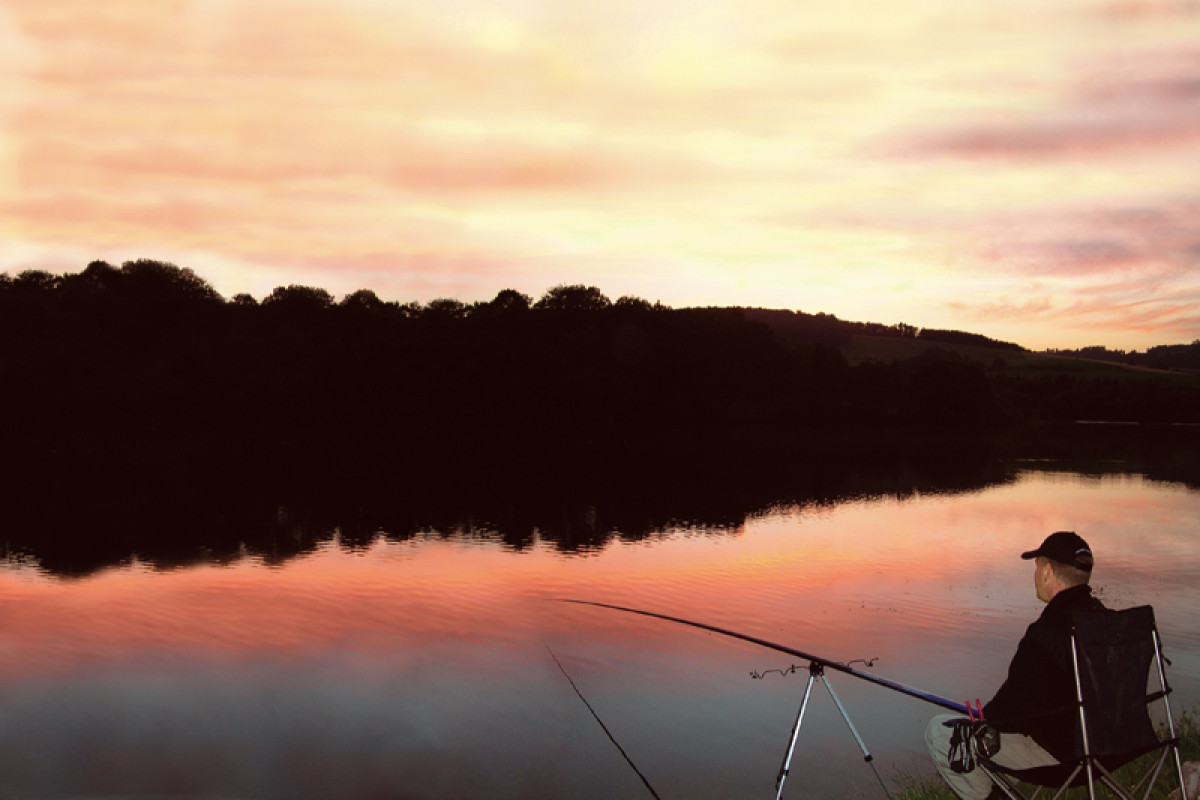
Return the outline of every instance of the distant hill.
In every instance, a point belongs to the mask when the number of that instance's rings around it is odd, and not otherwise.
[[[988,368],[1001,365],[1010,367],[1029,363],[1044,357],[1036,353],[1022,349],[1014,349],[992,345],[942,341],[926,338],[914,338],[908,339],[855,334],[839,350],[852,366],[871,362],[892,363],[937,356],[957,358]]]
[[[923,329],[904,323],[885,325],[880,323],[847,321],[826,313],[809,314],[800,311],[754,308],[741,308],[746,318],[766,324],[780,340],[790,343],[817,343],[842,349],[850,345],[856,337],[868,337],[918,343],[922,350],[932,345],[961,345],[1023,353],[1024,348],[1016,344],[991,339],[983,335],[955,330]]]
[[[1149,348],[1143,353],[1132,351],[1111,350],[1100,346],[1087,347],[1075,350],[1048,350],[1047,353],[1060,356],[1080,358],[1154,369],[1200,372],[1200,339],[1186,345],[1162,345]]]
[[[1002,363],[1009,366],[1039,364],[1042,369],[1067,369],[1064,359],[1098,362],[1132,368],[1200,373],[1200,339],[1189,345],[1163,345],[1152,347],[1144,352],[1113,350],[1098,346],[1075,349],[1051,349],[1037,353],[1015,344],[964,331],[920,328],[903,323],[891,325],[843,320],[831,314],[757,308],[740,308],[747,318],[767,325],[780,341],[791,344],[820,345],[838,350],[853,365],[876,361],[886,363],[929,357],[931,352],[949,355],[986,366]]]

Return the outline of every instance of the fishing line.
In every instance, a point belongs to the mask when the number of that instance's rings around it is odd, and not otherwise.
[[[561,662],[554,653],[546,641],[542,642],[554,661],[569,683],[576,694],[584,704],[612,743],[613,743],[629,765],[635,772],[652,795],[657,800],[662,800],[645,776],[635,764],[610,731],[594,709],[584,696]]]

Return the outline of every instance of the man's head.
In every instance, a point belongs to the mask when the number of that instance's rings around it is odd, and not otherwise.
[[[1035,550],[1022,553],[1022,559],[1036,559],[1035,575],[1034,580],[1038,598],[1044,602],[1049,602],[1060,590],[1089,582],[1093,563],[1093,555],[1087,543],[1074,532],[1060,531],[1052,534]]]

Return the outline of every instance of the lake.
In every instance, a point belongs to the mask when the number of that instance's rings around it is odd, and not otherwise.
[[[432,528],[397,536],[329,537],[285,560],[254,552],[167,569],[134,560],[73,576],[48,571],[31,555],[12,556],[0,570],[0,772],[4,797],[405,798],[634,798],[651,796],[604,728],[664,799],[770,796],[807,676],[806,664],[751,644],[659,620],[560,601],[569,598],[617,604],[683,617],[773,640],[959,701],[990,698],[1024,629],[1042,608],[1033,594],[1032,566],[1018,557],[1056,529],[1076,529],[1098,554],[1093,584],[1109,607],[1153,604],[1171,666],[1174,708],[1195,711],[1200,689],[1200,492],[1193,483],[1157,479],[1118,463],[1082,470],[1059,459],[1004,462],[999,479],[967,490],[864,493],[764,507],[724,524],[660,523],[649,536],[611,536],[595,546],[571,549],[533,533],[517,546],[483,524]],[[827,676],[885,779],[932,773],[923,749],[923,728],[937,707],[833,671]],[[880,797],[884,796],[829,694],[817,685],[801,730],[785,797]]]

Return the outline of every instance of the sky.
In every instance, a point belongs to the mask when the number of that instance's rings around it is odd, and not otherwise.
[[[227,297],[296,284],[325,287],[337,297],[367,287],[389,301],[488,300],[508,287],[536,297],[558,284],[596,285],[613,300],[628,294],[673,306],[742,305],[831,313],[843,319],[971,331],[1036,349],[1101,345],[1126,350],[1200,340],[1200,0],[736,0],[78,0],[0,0],[0,271],[78,272],[93,260],[159,259],[192,269]]]

